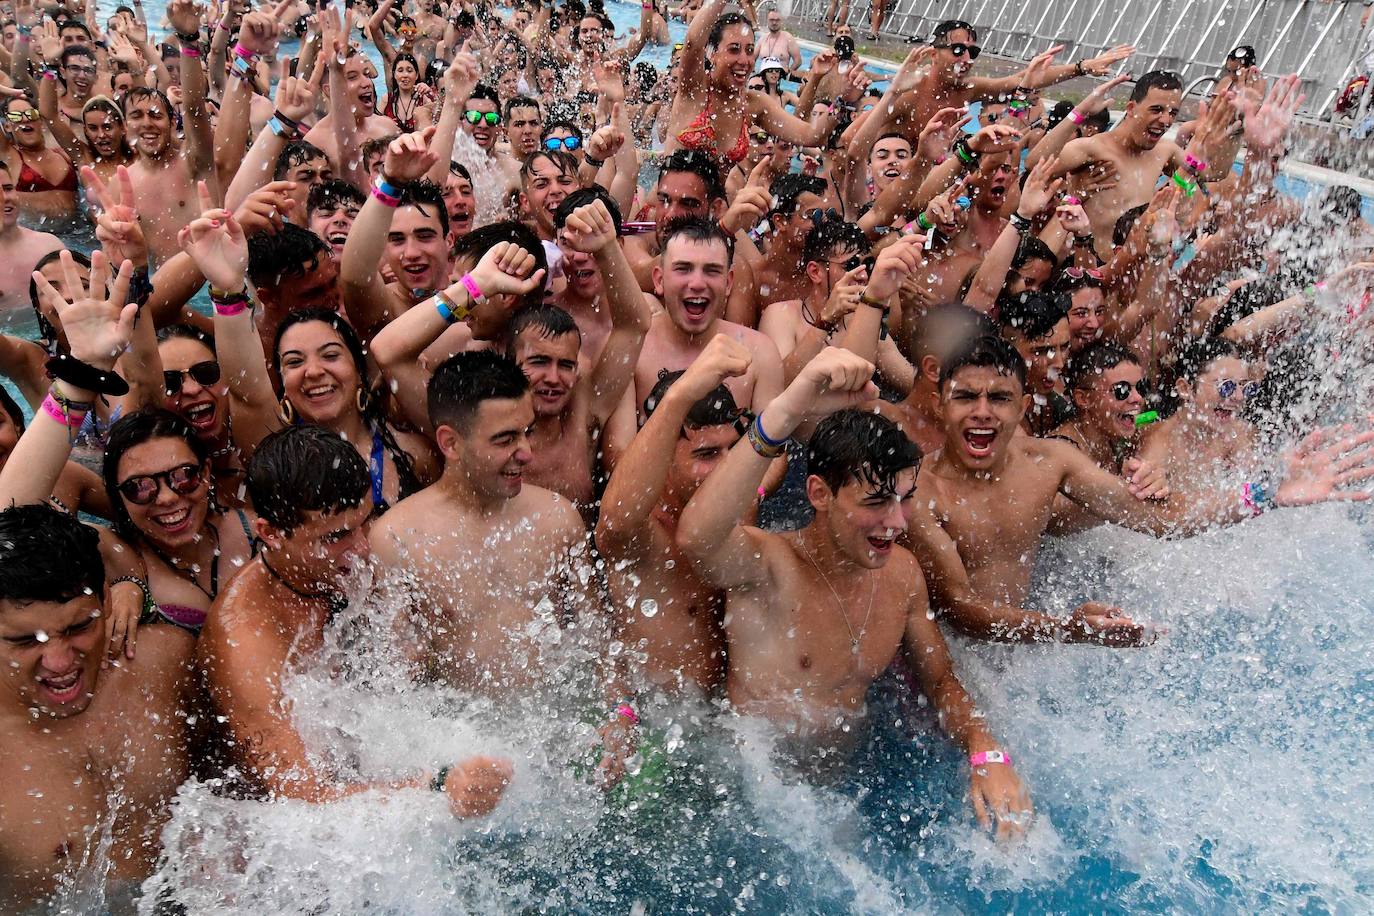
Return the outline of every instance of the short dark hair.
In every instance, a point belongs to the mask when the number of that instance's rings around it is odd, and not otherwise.
[[[1217,360],[1230,357],[1241,359],[1246,359],[1237,346],[1230,341],[1219,337],[1211,337],[1198,342],[1187,348],[1178,360],[1175,368],[1177,377],[1185,379],[1191,383]]]
[[[50,343],[56,343],[58,336],[57,328],[45,317],[39,306],[38,290],[36,282],[30,275],[29,284],[29,294],[31,306],[36,317],[39,340]],[[71,257],[74,264],[83,267],[89,271],[91,267],[91,262],[88,256],[77,250],[59,248],[41,257],[29,273],[41,272],[44,267],[51,263],[59,261],[62,253],[66,251]]]
[[[912,331],[911,349],[914,361],[918,363],[926,356],[934,356],[941,366],[981,336],[996,336],[998,332],[997,326],[986,314],[962,303],[945,303],[933,307],[915,321]]]
[[[1035,260],[1044,260],[1053,266],[1058,264],[1058,259],[1053,250],[1042,240],[1037,237],[1029,235],[1024,235],[1019,243],[1011,263],[1011,269],[1018,269]]]
[[[1140,102],[1145,98],[1151,89],[1159,89],[1165,91],[1180,91],[1184,88],[1181,78],[1175,72],[1164,70],[1153,70],[1142,75],[1136,82],[1129,97],[1132,102]]]
[[[384,157],[391,143],[400,137],[401,133],[394,133],[379,137],[372,137],[363,142],[360,151],[364,165],[368,159],[379,154]]]
[[[524,305],[515,311],[505,329],[503,352],[515,359],[514,347],[520,333],[528,328],[533,328],[546,338],[558,337],[567,334],[577,334],[580,342],[580,329],[571,315],[561,307],[547,303]]]
[[[1012,331],[1026,339],[1037,339],[1050,333],[1058,322],[1067,316],[1070,303],[1067,294],[1055,291],[1029,291],[999,297],[999,322],[1003,328]]]
[[[505,104],[504,111],[505,120],[509,120],[514,109],[519,108],[530,107],[534,108],[537,112],[542,113],[542,107],[537,99],[527,96],[521,95],[517,95],[508,100]]]
[[[847,251],[852,249],[865,255],[870,249],[870,243],[860,227],[855,223],[827,219],[812,227],[808,232],[803,244],[802,258],[803,264],[823,261],[835,250]]]
[[[475,99],[483,99],[492,102],[496,107],[499,112],[500,108],[500,100],[497,91],[492,87],[482,83],[477,83],[469,93],[465,101],[465,105]]]
[[[1123,363],[1140,365],[1139,359],[1128,349],[1112,341],[1095,341],[1069,358],[1064,374],[1066,390],[1084,389],[1090,387],[1093,379]]]
[[[286,222],[276,234],[262,233],[248,237],[249,262],[248,274],[255,287],[276,286],[285,278],[302,276],[309,270],[314,270],[322,258],[330,257],[330,248],[324,240],[310,230]]]
[[[492,247],[502,242],[513,242],[530,253],[536,262],[532,271],[545,270],[547,278],[548,261],[542,242],[531,228],[522,222],[513,220],[504,220],[486,224],[472,230],[459,238],[453,249],[454,259],[471,259],[475,265]],[[538,285],[521,299],[522,304],[533,304],[543,301],[543,287]]]
[[[493,351],[469,351],[455,354],[440,364],[431,377],[427,389],[427,405],[431,423],[435,427],[448,426],[464,434],[483,401],[494,399],[511,400],[523,397],[529,388],[528,380],[517,364],[507,356]]]
[[[66,66],[71,58],[79,56],[90,58],[93,62],[96,58],[93,49],[88,46],[79,44],[66,47],[62,51],[59,58],[61,66]]]
[[[70,18],[63,21],[59,24],[59,32],[66,29],[73,28],[80,30],[87,38],[93,38],[90,28],[86,24],[75,18]]]
[[[872,411],[845,409],[830,415],[819,423],[808,444],[807,457],[808,474],[820,477],[832,491],[838,491],[846,482],[853,480],[884,493],[896,493],[896,475],[905,470],[918,468],[922,455],[920,449],[890,420]]]
[[[366,196],[349,182],[341,179],[332,179],[321,184],[312,187],[308,195],[306,211],[307,215],[325,207],[345,207],[351,204],[360,208],[366,203]]]
[[[145,98],[154,98],[161,102],[164,111],[171,120],[173,110],[169,100],[165,93],[155,87],[141,86],[135,86],[127,91],[119,100],[121,113],[127,121],[129,107],[133,102]]]
[[[685,418],[682,430],[737,423],[742,413],[728,387],[721,384],[692,405]],[[669,388],[685,374],[685,370],[660,370],[658,379],[643,404],[643,412],[646,419],[651,416],[661,403]]]
[[[255,512],[274,527],[288,533],[306,521],[305,512],[332,514],[360,506],[370,490],[368,469],[354,446],[338,434],[316,425],[289,426],[265,437],[258,446],[247,467],[246,484]]]
[[[1148,209],[1148,204],[1141,204],[1123,212],[1114,223],[1112,239],[1113,245],[1117,247],[1124,245],[1138,219]]]
[[[585,134],[581,127],[573,121],[563,118],[553,118],[543,125],[540,135],[541,142],[547,139],[553,131],[561,129],[569,131],[572,135],[581,140],[585,140]]]
[[[215,349],[214,339],[211,335],[199,327],[185,323],[176,323],[159,328],[155,336],[159,343],[175,339],[191,340],[201,344],[214,353]]]
[[[309,161],[322,158],[327,160],[327,156],[322,149],[304,140],[294,140],[287,143],[279,154],[274,165],[273,180],[284,180],[290,169]]]
[[[815,176],[810,176],[798,173],[787,173],[775,178],[768,189],[774,200],[770,213],[790,216],[797,209],[799,197],[803,194],[809,193],[819,196],[824,196],[828,186],[825,179]]]
[[[86,594],[103,596],[105,573],[96,531],[80,522],[77,518],[43,503],[11,506],[0,512],[0,600],[18,604],[41,602],[65,603]]]
[[[400,207],[412,206],[426,216],[432,215],[425,207],[431,208],[440,225],[442,235],[447,236],[450,228],[449,217],[443,198],[443,191],[441,187],[428,179],[422,179],[403,184],[400,188]]]
[[[540,158],[545,158],[554,164],[560,174],[571,175],[576,175],[578,170],[578,163],[576,157],[563,150],[551,150],[539,149],[529,154],[521,164],[520,175],[522,183],[527,182],[532,175],[535,164]]]
[[[594,184],[572,192],[556,208],[553,221],[554,226],[559,229],[563,228],[568,218],[574,210],[599,200],[605,205],[612,219],[617,235],[621,232],[622,219],[619,207],[614,198],[600,185]]]
[[[983,335],[970,342],[966,348],[954,354],[941,365],[939,384],[942,390],[958,371],[966,367],[992,368],[1003,375],[1015,377],[1024,391],[1027,380],[1027,368],[1024,360],[1016,349],[1002,337],[995,335]]]
[[[681,235],[694,242],[700,243],[721,242],[727,250],[727,262],[733,261],[734,242],[732,237],[722,230],[717,222],[699,217],[685,216],[673,220],[665,228],[663,234],[662,251],[665,256],[671,240]]]
[[[1056,277],[1050,288],[1053,292],[1062,293],[1070,295],[1082,289],[1096,289],[1101,290],[1105,288],[1104,283],[1099,279],[1084,271],[1076,277],[1063,273]]]
[[[974,42],[978,41],[978,33],[974,26],[963,20],[952,19],[942,21],[936,25],[931,34],[931,44],[936,43],[954,31],[961,30],[967,31]]]
[[[123,416],[109,428],[102,463],[102,478],[111,506],[111,520],[114,531],[126,540],[137,542],[142,539],[128,512],[118,488],[118,465],[121,458],[129,449],[157,439],[170,438],[184,440],[202,468],[207,464],[209,457],[207,446],[196,434],[192,427],[180,416],[162,408],[145,408]]]
[[[678,149],[661,164],[658,180],[661,181],[664,175],[676,172],[696,175],[704,184],[708,201],[725,198],[725,189],[721,179],[719,167],[710,156],[698,150]]]

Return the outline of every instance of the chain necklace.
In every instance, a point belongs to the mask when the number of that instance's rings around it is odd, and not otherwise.
[[[844,601],[814,559],[804,543],[804,537],[799,535],[797,542],[808,561],[821,577],[836,600],[840,616],[845,625],[850,637],[852,654],[858,655],[860,643],[865,633],[871,614],[876,588],[876,577],[870,569],[870,596],[864,620],[857,635],[850,624],[847,616],[844,612]]]

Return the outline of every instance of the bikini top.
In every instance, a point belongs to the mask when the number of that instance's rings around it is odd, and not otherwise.
[[[711,120],[712,111],[709,96],[707,104],[689,126],[677,135],[680,144],[685,148],[706,153],[717,159],[723,159],[731,163],[737,163],[743,160],[747,154],[749,146],[748,137],[748,118],[742,119],[740,134],[735,146],[725,153],[719,152],[716,145],[716,133]]]
[[[76,171],[70,160],[63,156],[67,169],[62,178],[55,184],[35,169],[31,167],[20,152],[21,169],[16,177],[15,191],[30,193],[60,191],[75,194],[79,188]]]
[[[140,618],[140,624],[164,622],[186,630],[194,635],[198,635],[207,617],[207,610],[186,605],[165,602],[160,604],[148,601]],[[210,575],[211,583],[208,595],[212,600],[217,596],[220,552],[216,549],[211,564]],[[235,509],[235,513],[248,540],[253,554],[257,554],[257,543],[251,533],[245,513],[240,509]],[[154,552],[170,566],[170,562],[155,550]]]

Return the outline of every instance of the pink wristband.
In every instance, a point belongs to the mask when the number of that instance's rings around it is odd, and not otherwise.
[[[385,193],[373,185],[370,192],[372,197],[376,199],[384,205],[393,208],[399,207],[400,203],[400,198]]]
[[[1196,173],[1206,172],[1207,166],[1205,162],[1189,154],[1185,154],[1185,164]]]
[[[1087,121],[1088,117],[1076,109],[1072,109],[1069,115],[1069,119],[1076,125],[1081,125]]]
[[[222,304],[218,303],[213,304],[214,311],[216,315],[224,317],[233,317],[242,313],[248,309],[248,301],[243,301],[227,302]]]
[[[50,392],[42,402],[40,409],[51,418],[65,427],[71,427],[69,416],[84,416],[84,412],[72,411],[68,414],[54,399]]]
[[[980,752],[970,755],[969,760],[972,767],[982,767],[988,764],[998,764],[1011,765],[1012,761],[1011,757],[1003,751],[990,751]]]
[[[485,297],[476,283],[471,273],[466,273],[461,277],[459,282],[463,285],[475,303],[482,301]]]
[[[233,55],[251,61],[257,56],[256,53],[247,48],[238,42],[233,49]]]
[[[191,45],[185,45],[181,47],[180,53],[182,57],[199,58],[202,56],[199,48]]]
[[[640,720],[634,709],[628,704],[623,704],[616,708],[615,713],[616,717],[623,717],[629,720],[633,725],[637,726],[640,724]]]

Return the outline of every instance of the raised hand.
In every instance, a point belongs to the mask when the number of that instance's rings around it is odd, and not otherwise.
[[[984,127],[968,139],[969,148],[980,154],[987,154],[1007,151],[1013,149],[1019,142],[1022,135],[1020,130],[1010,125],[1002,124],[992,124]]]
[[[1127,458],[1122,467],[1123,475],[1127,481],[1129,493],[1140,501],[1167,499],[1171,492],[1168,484],[1167,475],[1163,467],[1150,461],[1137,458]]]
[[[1020,84],[1028,88],[1036,88],[1048,82],[1043,77],[1053,63],[1055,56],[1064,50],[1065,45],[1057,45],[1032,58],[1022,74]]]
[[[898,292],[902,282],[916,270],[923,261],[925,236],[916,234],[904,236],[884,249],[877,257],[866,286],[866,295],[872,300],[885,302]]]
[[[425,176],[438,160],[437,155],[429,148],[437,128],[430,126],[423,131],[400,136],[388,146],[384,160],[383,173],[388,181],[403,183],[419,180]]]
[[[1110,102],[1111,93],[1121,84],[1131,79],[1131,73],[1122,73],[1094,87],[1075,108],[1084,116],[1091,116],[1107,108]]]
[[[832,49],[824,49],[813,56],[810,69],[812,75],[818,79],[833,70],[837,62],[837,56]]]
[[[460,52],[454,55],[449,67],[442,77],[444,90],[448,98],[454,100],[454,104],[462,104],[479,81],[479,68],[476,58],[470,53]]]
[[[1112,66],[1129,58],[1136,50],[1133,45],[1122,45],[1113,48],[1096,57],[1082,61],[1083,70],[1087,73],[1097,76],[1105,75]]]
[[[114,263],[122,263],[125,259],[139,265],[147,263],[147,244],[133,204],[135,198],[131,178],[126,167],[120,164],[116,169],[116,185],[112,191],[91,167],[83,165],[81,172],[84,185],[96,198],[99,208],[97,217],[96,236],[107,256]]]
[[[282,180],[271,182],[249,194],[234,213],[234,219],[241,227],[247,238],[262,234],[275,234],[281,231],[284,221],[292,215],[297,206],[296,200],[290,195],[296,188],[296,182]]]
[[[1278,149],[1287,134],[1297,110],[1305,97],[1299,90],[1300,81],[1295,74],[1290,74],[1275,81],[1259,106],[1251,110],[1241,109],[1244,116],[1244,135],[1248,148],[1258,152],[1268,152]],[[1239,102],[1244,106],[1253,100],[1243,94]]]
[[[765,184],[769,173],[771,157],[765,157],[752,169],[744,187],[737,192],[734,200],[720,220],[721,228],[731,234],[740,231],[752,229],[772,207],[772,197]]]
[[[212,287],[230,292],[236,292],[244,289],[248,258],[248,248],[243,228],[229,211],[214,206],[204,180],[197,183],[202,215],[180,230],[178,240],[180,246],[189,256]]]
[[[1283,478],[1274,494],[1275,503],[1281,506],[1296,506],[1335,501],[1367,501],[1372,494],[1367,490],[1346,489],[1352,485],[1374,478],[1374,430],[1351,435],[1346,429],[1318,428],[1285,455]]]
[[[967,179],[961,179],[930,200],[924,213],[925,221],[933,226],[948,238],[954,237],[962,227],[966,213],[958,204],[958,198],[968,193]]]
[[[816,318],[816,324],[820,329],[828,334],[840,325],[857,308],[864,291],[867,278],[867,268],[862,265],[846,272],[833,284],[830,293]]]
[[[315,111],[315,105],[326,68],[324,61],[317,60],[309,77],[305,78],[286,76],[279,82],[275,98],[275,109],[293,121],[299,122]]]
[[[1073,236],[1084,236],[1092,233],[1092,225],[1081,203],[1071,203],[1067,201],[1056,208],[1056,216],[1063,228]]]
[[[1058,163],[1058,156],[1050,156],[1042,159],[1032,168],[1023,186],[1017,210],[1018,214],[1025,218],[1032,219],[1041,214],[1049,205],[1064,183],[1062,178],[1050,178]]]
[[[166,7],[165,15],[170,26],[179,34],[190,34],[200,30],[204,10],[203,6],[190,0],[170,0]]]
[[[1028,793],[1010,763],[994,764],[971,768],[970,789],[971,800],[978,822],[983,829],[991,829],[995,819],[997,839],[1006,840],[1023,834],[1033,813]]]
[[[504,758],[481,756],[473,756],[452,767],[446,775],[443,788],[448,798],[451,810],[455,816],[465,818],[485,816],[495,809],[513,776],[513,767],[510,761]]]
[[[928,45],[915,47],[906,57],[891,81],[890,90],[894,96],[902,95],[916,89],[919,84],[922,73],[922,69],[935,55],[935,49]]]
[[[626,138],[625,133],[615,124],[619,120],[620,102],[614,102],[612,120],[594,132],[588,140],[586,154],[593,159],[604,161],[615,156],[625,144]]]
[[[877,387],[872,381],[874,369],[873,364],[848,350],[828,346],[809,362],[776,401],[787,401],[788,409],[797,411],[796,416],[819,419],[846,408],[855,407],[877,397]]]
[[[238,42],[248,49],[259,55],[268,55],[275,49],[281,29],[280,22],[282,16],[293,0],[286,0],[270,12],[256,11],[248,13],[243,19],[239,31]]]
[[[80,278],[70,252],[64,249],[58,258],[63,272],[65,288],[73,293],[72,301],[65,299],[39,271],[31,274],[40,299],[57,313],[66,338],[71,356],[105,371],[111,370],[118,358],[127,348],[132,337],[138,310],[137,303],[126,303],[133,267],[132,262],[124,261],[111,285],[109,263],[104,253],[98,250],[92,253],[89,288]]]
[[[918,138],[918,154],[928,161],[936,161],[947,155],[962,130],[972,119],[965,108],[941,108],[927,123],[923,128]]]
[[[563,240],[576,251],[593,254],[618,241],[613,219],[606,205],[601,200],[596,200],[591,203],[577,208],[570,213],[562,231]]]
[[[593,76],[600,94],[613,104],[623,101],[625,97],[625,90],[623,74],[623,66],[619,58],[606,58],[594,64],[592,68]]]
[[[522,296],[539,286],[544,276],[544,269],[535,270],[535,257],[524,248],[512,242],[501,242],[489,249],[472,270],[472,277],[485,298],[500,295]],[[455,284],[455,293],[464,288],[460,285]]]
[[[711,393],[728,378],[745,376],[752,363],[752,352],[736,339],[723,333],[717,333],[672,387],[681,389],[692,403]]]
[[[55,21],[47,20],[42,25],[38,39],[39,52],[42,58],[52,64],[56,64],[60,56],[62,48],[58,27]]]
[[[867,89],[871,81],[871,77],[861,65],[856,64],[850,70],[846,76],[844,85],[841,91],[840,96],[846,103],[855,104]]]
[[[1067,191],[1080,199],[1086,200],[1099,193],[1114,189],[1119,182],[1120,177],[1118,168],[1113,161],[1106,159],[1091,160],[1067,175]]]

